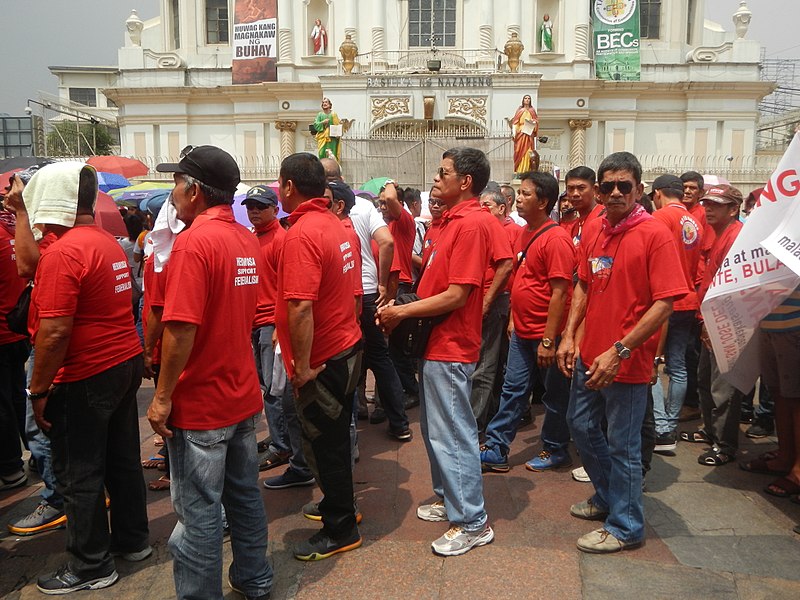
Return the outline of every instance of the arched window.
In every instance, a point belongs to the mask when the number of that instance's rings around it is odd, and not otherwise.
[[[409,10],[408,20],[409,26],[409,47],[429,47],[433,45],[440,47],[456,47],[456,16],[457,0],[408,0]]]

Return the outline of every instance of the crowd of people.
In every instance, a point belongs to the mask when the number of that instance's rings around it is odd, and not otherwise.
[[[630,152],[611,153],[595,171],[583,165],[566,173],[564,194],[552,174],[528,171],[519,174],[519,190],[490,181],[490,163],[481,150],[460,146],[444,152],[423,212],[420,192],[387,181],[377,198],[355,193],[344,180],[336,158],[297,153],[283,159],[276,191],[266,185],[252,186],[243,199],[252,228],[236,223],[232,207],[241,172],[231,156],[214,146],[188,146],[177,163],[157,165],[175,179],[170,199],[148,222],[128,214],[128,237],[117,241],[93,221],[98,175],[81,162],[42,166],[29,179],[13,176],[0,213],[0,314],[16,312],[29,293],[27,331],[12,330],[0,319],[3,385],[0,472],[3,491],[26,484],[19,438],[23,439],[45,484],[38,508],[8,528],[20,536],[67,526],[67,563],[38,579],[38,588],[49,595],[104,588],[118,580],[114,557],[136,562],[151,556],[143,467],[167,471],[150,489],[169,489],[177,522],[169,541],[178,598],[222,597],[222,536],[230,535],[233,560],[226,575],[230,587],[248,598],[268,598],[273,578],[259,472],[286,465],[284,472],[263,481],[268,491],[317,484],[322,497],[300,509],[322,528],[292,551],[298,560],[321,560],[362,546],[352,473],[358,456],[357,419],[367,417],[365,372],[375,376],[374,424],[388,419],[387,435],[401,444],[413,441],[407,411],[417,405],[435,500],[416,509],[419,519],[448,525],[430,546],[436,555],[457,556],[494,541],[484,500],[482,473],[510,471],[509,449],[534,400],[544,405],[540,448],[524,466],[535,473],[573,467],[572,441],[582,464],[572,476],[593,483],[594,493],[569,507],[572,517],[602,523],[576,541],[583,552],[608,553],[639,547],[644,539],[643,489],[653,452],[672,454],[678,441],[708,445],[698,462],[715,468],[736,458],[740,418],[755,418],[747,435],[771,435],[775,414],[779,450],[739,465],[746,470],[777,475],[765,491],[797,500],[800,486],[800,374],[793,364],[800,342],[800,290],[763,321],[759,404],[732,387],[720,373],[698,308],[752,206],[730,185],[707,186],[698,172],[659,176],[645,195],[641,164]],[[160,454],[141,461],[136,395],[143,377],[153,377],[156,387],[146,417],[165,445]],[[702,415],[702,427],[678,432],[679,421]],[[258,442],[255,431],[263,411],[270,436]],[[144,288],[141,304],[132,297],[137,286]]]

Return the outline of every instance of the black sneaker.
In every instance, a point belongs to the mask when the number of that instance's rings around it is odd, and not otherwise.
[[[299,543],[295,550],[294,555],[298,560],[309,561],[314,561],[326,559],[338,553],[349,551],[357,548],[362,545],[362,539],[357,529],[345,539],[340,540],[336,540],[330,537],[323,529],[316,533],[309,540]]]
[[[304,476],[300,474],[292,468],[290,466],[283,474],[275,477],[264,480],[264,487],[268,489],[284,489],[292,487],[299,487],[313,485],[315,481],[313,475]]]
[[[675,431],[657,435],[656,442],[653,452],[661,454],[673,454],[677,446],[677,435]]]
[[[303,506],[302,512],[305,518],[315,521],[322,521],[322,516],[319,510],[319,503],[312,501]],[[355,506],[355,515],[356,523],[359,524],[362,522],[363,516],[361,512],[359,511],[357,506]]]
[[[390,426],[388,430],[389,436],[399,441],[406,442],[411,441],[412,437],[412,433],[410,429],[406,427],[395,428]]]
[[[774,421],[770,418],[757,418],[750,427],[748,427],[745,433],[746,437],[753,439],[760,439],[772,435],[774,432]]]
[[[68,564],[63,566],[51,575],[40,577],[37,583],[37,589],[41,592],[48,595],[61,595],[81,590],[95,590],[105,588],[111,586],[118,580],[119,576],[116,570],[112,570],[109,574],[98,577],[90,576],[79,576],[72,572],[71,568]]]

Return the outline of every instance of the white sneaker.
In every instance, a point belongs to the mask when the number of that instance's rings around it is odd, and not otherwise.
[[[590,482],[590,479],[584,467],[583,466],[573,469],[571,473],[574,480],[580,482]]]
[[[473,548],[485,545],[491,543],[494,539],[494,533],[491,527],[487,524],[484,529],[474,532],[468,532],[458,526],[453,526],[442,536],[432,543],[432,549],[435,554],[446,556],[455,556],[464,554]]]
[[[417,510],[417,516],[422,520],[433,522],[445,522],[449,520],[447,514],[445,506],[442,501],[437,500],[431,504],[419,506]]]

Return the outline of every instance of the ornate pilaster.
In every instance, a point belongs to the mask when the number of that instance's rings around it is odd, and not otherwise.
[[[492,66],[494,63],[494,50],[495,46],[494,41],[494,34],[492,25],[481,25],[479,28],[479,35],[481,54],[478,65],[483,66],[487,65]]]
[[[570,169],[581,165],[585,164],[586,152],[586,130],[592,126],[592,121],[588,119],[570,119],[569,126],[572,131],[569,159]]]
[[[383,27],[372,27],[372,60],[376,67],[377,68],[385,67],[386,63],[386,50],[385,31]]]
[[[589,53],[589,27],[588,23],[580,23],[575,26],[575,60],[581,61],[584,60],[590,60]]]
[[[297,126],[297,121],[277,121],[275,124],[275,128],[280,131],[280,152],[282,160],[295,152],[295,134]]]
[[[278,61],[282,63],[293,63],[294,59],[293,54],[293,47],[292,30],[288,28],[281,28],[278,33],[279,41],[279,48]]]

